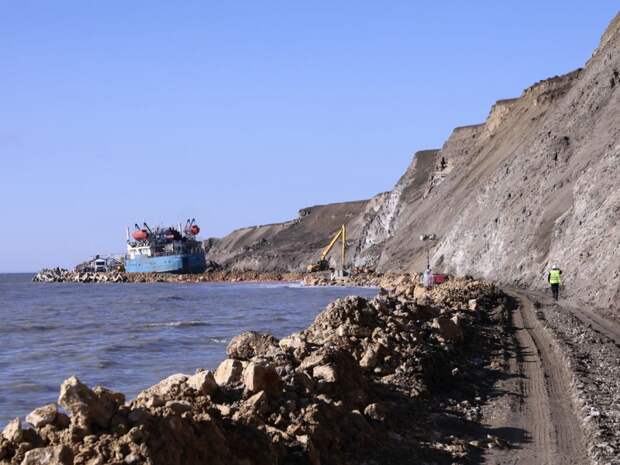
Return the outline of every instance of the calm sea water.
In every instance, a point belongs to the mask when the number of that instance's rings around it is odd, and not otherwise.
[[[198,368],[214,369],[225,356],[225,347],[230,338],[245,330],[263,331],[281,337],[305,328],[328,303],[337,298],[353,294],[369,297],[376,295],[376,290],[353,288],[305,288],[299,285],[275,284],[43,284],[30,282],[31,275],[0,275],[0,428],[13,417],[26,415],[34,408],[57,400],[60,383],[74,374],[89,385],[99,384],[123,392],[130,398],[143,389],[174,373],[192,373]]]

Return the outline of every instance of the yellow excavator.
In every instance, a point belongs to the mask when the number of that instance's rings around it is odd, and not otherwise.
[[[323,271],[327,271],[329,268],[329,262],[327,259],[327,257],[340,238],[342,241],[342,269],[344,270],[345,265],[346,245],[346,240],[347,236],[346,230],[346,226],[342,225],[329,244],[323,251],[321,257],[318,262],[308,265],[307,270],[309,273]]]

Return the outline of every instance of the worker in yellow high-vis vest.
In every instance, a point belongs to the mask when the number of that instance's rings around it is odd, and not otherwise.
[[[558,266],[554,264],[548,276],[548,281],[551,287],[553,295],[554,300],[557,301],[559,297],[559,290],[560,288],[562,271]]]

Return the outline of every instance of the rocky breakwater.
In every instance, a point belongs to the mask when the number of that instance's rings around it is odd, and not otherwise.
[[[34,276],[32,282],[55,283],[103,283],[107,282],[114,283],[128,282],[128,275],[121,272],[86,272],[70,271],[66,269],[58,268],[43,269]]]
[[[33,277],[32,282],[55,283],[153,283],[157,282],[178,283],[230,282],[263,282],[286,281],[300,281],[304,277],[297,273],[262,273],[254,271],[228,271],[224,270],[207,272],[200,274],[143,273],[105,272],[83,272],[71,271],[59,268],[41,270]]]
[[[372,301],[353,296],[338,300],[328,306],[308,329],[279,340],[270,335],[250,332],[234,338],[227,347],[227,356],[214,373],[200,369],[193,375],[174,374],[125,403],[124,396],[101,387],[89,388],[73,376],[63,383],[57,403],[42,407],[26,417],[28,428],[17,418],[5,428],[0,439],[0,465],[111,465],[285,464],[422,463],[459,463],[474,449],[469,440],[452,432],[442,432],[436,418],[445,392],[459,387],[470,347],[484,347],[480,328],[490,324],[488,316],[503,305],[506,297],[492,285],[470,279],[455,279],[429,291],[421,287],[408,275],[393,281],[391,290],[382,290]]]
[[[230,282],[234,283],[251,282],[258,282],[299,281],[303,278],[301,274],[297,273],[286,273],[268,272],[224,270],[220,270],[198,274],[177,274],[155,273],[134,273],[126,275],[128,282],[141,282],[139,283],[158,282],[189,283],[220,282]]]

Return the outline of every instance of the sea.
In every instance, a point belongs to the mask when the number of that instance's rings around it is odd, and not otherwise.
[[[373,288],[307,287],[297,283],[224,284],[216,283],[186,284],[159,283],[139,284],[47,284],[31,282],[32,274],[0,274],[0,429],[14,417],[24,417],[34,408],[57,401],[60,383],[74,375],[90,386],[100,385],[122,392],[130,399],[142,390],[175,373],[193,374],[197,368],[215,369],[226,356],[226,346],[232,337],[248,330],[270,333],[279,338],[306,328],[330,301],[349,295],[372,297],[378,292]]]

